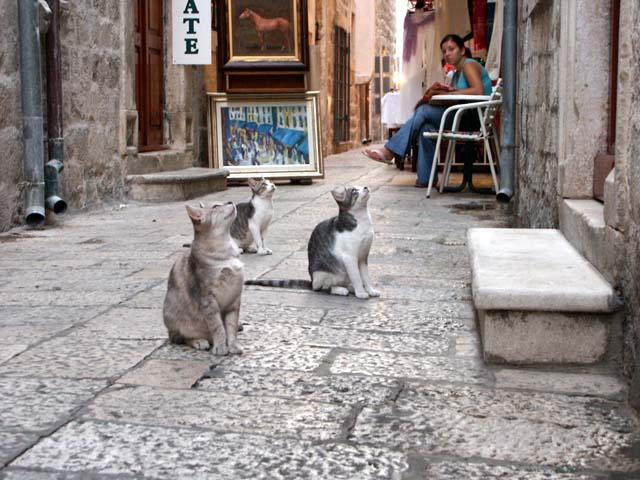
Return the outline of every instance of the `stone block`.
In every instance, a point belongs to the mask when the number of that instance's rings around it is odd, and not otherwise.
[[[501,389],[514,389],[541,392],[548,392],[571,395],[601,397],[623,402],[627,395],[627,386],[623,381],[613,376],[589,373],[575,373],[551,371],[538,371],[530,369],[514,369],[506,368],[495,372],[496,388]]]
[[[615,166],[606,177],[604,187],[604,219],[607,226],[620,230],[622,226],[621,221],[621,215],[620,210],[621,206],[618,198],[615,180],[616,171]]]
[[[553,468],[553,472],[539,476],[523,473],[519,475],[491,475],[467,476],[465,471],[445,476],[422,474],[406,478],[432,479],[483,479],[494,478],[586,480],[616,477],[615,472],[621,472],[620,478],[636,478],[640,462],[633,446],[636,445],[635,421],[626,416],[624,403],[579,396],[567,396],[545,393],[512,391],[471,385],[423,384],[409,381],[395,401],[381,405],[365,406],[358,416],[349,438],[356,444],[381,445],[401,451],[420,452],[423,458],[442,459],[465,459],[467,465],[476,464],[476,460],[490,459],[494,465],[545,466]],[[581,469],[606,471],[606,475],[566,476],[559,472],[574,472]],[[608,429],[596,425],[605,419],[608,423]]]
[[[598,362],[606,356],[609,338],[609,323],[607,318],[599,315],[583,313],[573,314],[558,312],[490,311],[479,310],[478,315],[483,343],[483,354],[485,361],[493,363],[528,364],[546,364],[565,363],[586,364]]]
[[[560,228],[565,237],[573,246],[581,254],[596,267],[599,272],[611,283],[615,283],[615,260],[623,239],[619,233],[605,224],[604,211],[604,205],[594,200],[563,200],[560,207]]]
[[[503,229],[469,229],[468,242],[471,257],[473,298],[478,314],[483,345],[483,355],[486,361],[522,364],[539,363],[566,363],[587,364],[604,360],[608,351],[615,351],[610,344],[618,339],[619,319],[611,313],[619,308],[619,300],[614,290],[590,263],[583,258],[557,230]],[[606,229],[602,218],[598,221],[590,219],[596,228]]]
[[[134,200],[143,201],[177,201],[190,199],[226,189],[226,179],[228,171],[221,169],[189,168],[183,170],[159,172],[154,174],[128,175],[127,179],[130,188],[129,197]]]
[[[350,416],[350,406],[263,396],[244,396],[204,390],[165,389],[149,387],[113,388],[100,395],[85,411],[83,418],[107,421],[129,421],[136,424],[145,424],[151,426],[186,427],[224,431],[232,431],[249,434],[253,433],[311,440],[328,440],[339,435],[342,423]]]
[[[209,368],[210,362],[203,360],[183,360],[175,361],[159,359],[149,359],[140,367],[127,373],[116,382],[122,384],[146,386],[164,388],[174,388],[189,389],[197,382]]]
[[[602,277],[597,270],[574,249],[558,230],[548,229],[493,229],[473,228],[468,230],[468,243],[471,257],[473,301],[477,310],[505,310],[587,312],[610,312],[619,307],[619,301],[612,287]]]
[[[130,175],[154,173],[186,169],[191,167],[192,160],[190,155],[181,151],[171,150],[148,152],[141,152],[127,164],[127,170]]]

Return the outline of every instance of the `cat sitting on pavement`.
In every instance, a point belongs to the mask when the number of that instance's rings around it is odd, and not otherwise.
[[[251,199],[237,204],[237,216],[231,227],[231,235],[243,252],[252,253],[256,253],[259,255],[268,255],[272,254],[272,250],[266,247],[264,236],[273,216],[273,194],[276,188],[273,183],[263,178],[262,180],[247,179],[252,193]]]
[[[309,288],[315,290],[327,290],[336,295],[346,295],[350,292],[363,299],[380,296],[379,292],[372,287],[368,271],[368,258],[374,234],[368,203],[370,192],[367,187],[337,187],[331,192],[339,207],[339,212],[337,216],[319,223],[313,231],[308,244],[308,270],[312,281],[300,280],[249,280],[244,284],[291,288]]]
[[[231,201],[225,204],[201,208],[186,207],[194,228],[194,238],[189,251],[176,260],[169,276],[163,311],[164,322],[167,327],[170,341],[177,344],[186,344],[200,350],[205,350],[211,347],[214,355],[238,354],[243,353],[237,344],[238,319],[244,278],[243,265],[239,258],[239,249],[230,236],[231,225],[236,216],[236,208]]]

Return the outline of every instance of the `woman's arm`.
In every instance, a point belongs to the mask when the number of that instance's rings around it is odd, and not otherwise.
[[[469,88],[457,90],[453,93],[461,95],[484,95],[484,89],[481,76],[481,66],[475,62],[466,62],[463,66],[463,72],[467,81]]]

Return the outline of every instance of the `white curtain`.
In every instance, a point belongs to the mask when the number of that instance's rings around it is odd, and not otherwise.
[[[412,116],[416,104],[422,97],[426,89],[424,81],[433,58],[434,31],[435,21],[433,12],[424,12],[418,11],[414,13],[407,13],[405,19],[405,27],[403,49],[407,47],[407,36],[411,34],[407,31],[407,27],[413,28],[414,42],[414,49],[410,55],[403,51],[403,59],[402,70],[405,82],[400,86],[399,117],[402,124]]]
[[[501,52],[503,28],[503,0],[495,0],[495,13],[492,34],[486,62],[486,68],[492,80],[496,80],[500,74],[500,68]]]

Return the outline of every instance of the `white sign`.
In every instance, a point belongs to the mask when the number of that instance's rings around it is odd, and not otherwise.
[[[183,65],[196,65],[211,64],[211,0],[172,0],[173,8],[172,12],[173,24],[173,63]]]

